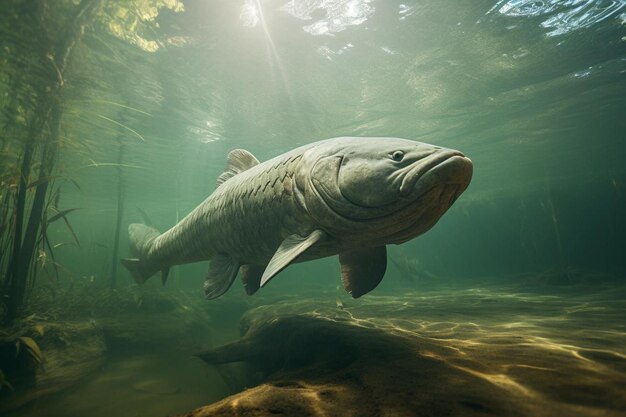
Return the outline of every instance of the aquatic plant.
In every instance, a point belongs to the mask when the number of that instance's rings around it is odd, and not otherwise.
[[[124,209],[124,196],[125,180],[123,168],[125,149],[124,133],[121,129],[116,138],[118,147],[117,166],[117,198],[116,219],[113,246],[113,251],[111,265],[111,277],[110,286],[112,289],[116,287],[117,279],[117,268],[119,263],[118,259],[119,245]],[[123,108],[119,113],[119,119],[123,121],[125,120],[125,113]]]
[[[12,8],[3,24],[3,30],[9,32],[15,27],[29,26],[30,36],[19,40],[24,43],[31,43],[32,50],[25,58],[14,52],[15,60],[24,59],[36,64],[41,72],[27,81],[17,76],[15,88],[27,83],[27,103],[20,103],[25,109],[30,104],[30,110],[25,113],[25,129],[21,129],[25,134],[22,139],[18,167],[19,176],[5,199],[9,208],[5,212],[5,217],[10,217],[9,225],[11,232],[5,243],[10,250],[3,279],[5,298],[7,308],[5,320],[10,321],[15,319],[24,300],[30,270],[35,256],[37,244],[41,240],[41,231],[46,229],[46,205],[60,142],[59,137],[61,119],[63,112],[63,92],[65,84],[65,70],[72,53],[101,4],[101,0],[85,0],[70,10],[69,17],[64,19],[59,15],[60,9],[52,10],[45,0],[37,1],[32,8],[16,0],[11,4]],[[23,19],[29,20],[30,25],[16,24]],[[31,174],[37,179],[31,181]],[[66,220],[64,212],[60,217]],[[16,90],[9,94],[19,94]],[[16,110],[9,110],[12,115]]]
[[[2,370],[0,368],[0,391],[2,391],[2,389],[7,388],[11,391],[13,392],[14,390],[13,386],[10,384]]]
[[[31,337],[22,336],[17,338],[16,345],[16,355],[17,357],[22,349],[31,356],[33,360],[37,363],[41,364],[43,361],[43,355],[38,345]]]
[[[71,100],[81,88],[101,82],[78,73],[71,63],[76,58],[92,60],[97,67],[101,56],[82,44],[83,37],[92,28],[98,26],[113,37],[129,42],[144,51],[153,51],[166,43],[156,36],[154,21],[163,7],[179,12],[183,6],[179,1],[137,0],[122,3],[99,0],[61,1],[38,0],[34,1],[10,0],[3,3],[3,12],[0,17],[0,34],[5,42],[0,53],[0,91],[7,99],[0,107],[0,319],[9,324],[17,318],[26,298],[28,288],[32,287],[40,270],[57,282],[62,267],[56,260],[53,246],[48,235],[48,226],[55,221],[63,221],[75,244],[79,246],[79,239],[67,216],[78,208],[62,208],[58,205],[62,184],[54,184],[60,179],[72,182],[78,187],[77,182],[58,174],[57,164],[62,146],[91,150],[87,141],[62,132],[62,120],[65,114],[72,113]],[[141,134],[127,125],[122,118],[100,114],[93,114],[109,124],[116,125],[120,151],[120,162],[123,158],[122,132],[131,134],[144,140]],[[117,228],[121,227],[121,214],[124,208],[121,204]],[[110,101],[110,105],[115,105],[126,111],[123,105]],[[108,48],[107,42],[93,36]],[[149,48],[143,46],[153,44],[157,46]],[[121,174],[122,163],[117,164]]]
[[[4,331],[0,332],[0,392],[4,387],[11,391],[19,390],[24,384],[33,383],[32,377],[44,366],[44,356],[39,344],[35,339],[41,339],[44,335],[44,327],[39,321],[40,319],[33,314],[20,321],[13,327]],[[10,379],[14,383],[9,382]]]

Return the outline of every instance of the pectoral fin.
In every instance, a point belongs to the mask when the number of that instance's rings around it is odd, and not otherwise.
[[[357,298],[371,291],[379,284],[383,277],[386,270],[387,259],[386,250],[386,246],[380,247],[359,249],[339,254],[339,258],[341,265],[342,282],[345,289],[353,298]]]
[[[282,243],[273,256],[265,270],[261,279],[260,286],[262,287],[272,278],[286,267],[300,255],[302,254],[313,245],[325,237],[325,233],[321,230],[315,230],[305,238],[295,234],[287,237]]]
[[[204,291],[207,299],[213,299],[218,297],[225,293],[231,286],[236,276],[239,269],[239,264],[230,256],[226,254],[217,254],[210,262],[210,267],[204,283]]]

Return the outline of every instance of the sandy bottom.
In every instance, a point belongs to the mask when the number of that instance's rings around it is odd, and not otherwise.
[[[221,376],[192,356],[181,352],[171,351],[157,354],[140,354],[118,355],[110,359],[103,368],[73,388],[59,395],[44,398],[15,412],[10,416],[39,416],[56,417],[81,416],[100,417],[163,416],[177,413],[221,399],[230,392],[224,385]]]
[[[469,289],[405,293],[398,297],[369,296],[359,300],[344,299],[340,303],[334,294],[289,298],[247,311],[241,322],[243,337],[237,342],[201,353],[206,362],[192,356],[195,351],[156,346],[144,352],[116,353],[103,368],[63,394],[47,397],[8,415],[57,417],[162,416],[190,412],[195,416],[239,415],[244,416],[454,416],[626,416],[626,289],[579,289],[556,293],[518,292],[494,288]],[[243,374],[230,366],[231,361],[247,363],[246,379],[241,383]]]

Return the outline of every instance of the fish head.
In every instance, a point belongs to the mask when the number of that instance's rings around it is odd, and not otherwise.
[[[415,141],[393,138],[338,138],[326,142],[309,163],[305,194],[307,206],[312,208],[311,215],[328,231],[349,240],[373,240],[380,244],[404,242],[424,232],[434,225],[468,186],[472,176],[473,168],[471,160],[458,151]]]

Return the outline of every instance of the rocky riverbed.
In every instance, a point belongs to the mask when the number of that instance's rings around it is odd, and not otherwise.
[[[621,416],[626,412],[626,298],[620,289],[588,292],[580,288],[568,294],[517,293],[491,288],[408,294],[398,297],[371,297],[331,307],[326,299],[291,300],[250,310],[242,319],[243,338],[233,343],[200,353],[199,357],[209,364],[245,362],[258,385],[218,402],[183,415],[197,417],[224,416],[401,416],[556,416]]]
[[[93,417],[108,416],[277,416],[489,416],[620,416],[626,414],[626,289],[601,286],[535,291],[490,285],[479,288],[453,288],[425,291],[409,291],[397,296],[370,295],[356,301],[333,292],[269,298],[235,296],[211,303],[193,295],[167,292],[126,299],[127,305],[105,305],[85,317],[83,304],[74,318],[35,314],[22,323],[22,336],[32,338],[41,349],[42,363],[33,363],[23,380],[8,372],[5,376],[14,389],[0,390],[0,408],[9,417],[44,415],[50,417],[76,415]]]

